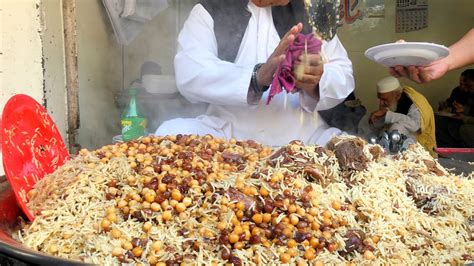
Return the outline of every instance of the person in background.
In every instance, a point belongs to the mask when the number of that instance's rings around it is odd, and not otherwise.
[[[252,139],[264,144],[276,146],[284,145],[293,140],[298,139],[308,144],[313,143],[323,145],[333,136],[340,133],[339,129],[330,127],[320,116],[318,111],[330,109],[339,104],[354,90],[354,81],[351,61],[337,36],[328,41],[323,41],[322,53],[326,59],[324,65],[321,54],[308,54],[304,73],[296,79],[297,92],[292,94],[280,93],[267,105],[268,88],[279,65],[285,58],[285,52],[299,33],[309,34],[312,30],[307,23],[307,15],[303,0],[236,0],[232,1],[212,0],[202,0],[192,10],[178,38],[178,50],[175,60],[175,70],[178,89],[182,95],[192,102],[202,102],[210,104],[205,114],[192,119],[175,119],[164,122],[156,131],[156,135],[181,134],[207,134],[226,139]]]
[[[390,68],[390,74],[398,78],[403,77],[408,78],[418,83],[426,83],[440,78],[445,75],[448,71],[460,68],[474,63],[474,28],[471,28],[459,41],[449,47],[450,53],[448,56],[433,63],[428,66],[411,66],[407,67],[401,66],[397,66]]]
[[[474,69],[467,69],[461,73],[459,84],[459,86],[453,89],[449,98],[445,101],[440,103],[438,110],[447,112],[452,113],[456,113],[456,109],[463,108],[461,107],[467,105],[469,100],[473,97],[472,93],[469,88],[470,87],[470,83],[474,82]]]
[[[435,134],[434,113],[429,103],[426,98],[411,87],[401,85],[398,79],[391,76],[381,79],[377,84],[377,96],[379,100],[379,109],[371,113],[368,119],[361,120],[359,132],[363,135],[379,135],[381,131],[386,131],[390,132],[396,130],[405,135],[414,142],[418,142],[435,157],[434,149],[436,146]]]
[[[474,148],[474,70],[470,69],[463,72],[464,79],[460,87],[454,89],[451,95],[452,105],[451,112],[455,115],[453,116],[447,117],[439,115],[436,116],[436,130],[437,134],[436,136],[439,147],[449,147]],[[455,91],[459,88],[459,89],[455,95]]]

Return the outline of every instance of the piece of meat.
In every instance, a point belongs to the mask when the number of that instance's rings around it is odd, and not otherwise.
[[[222,152],[222,158],[223,158],[225,162],[230,163],[235,163],[240,164],[244,162],[243,156],[239,154],[235,153],[227,152],[229,151],[226,151]]]
[[[378,145],[374,145],[369,148],[369,151],[372,155],[374,160],[377,160],[381,158],[384,153],[384,151],[382,147]]]
[[[319,183],[320,185],[324,187],[326,184],[326,180],[320,168],[319,170],[315,165],[306,165],[303,170],[306,175],[307,179],[310,181]]]
[[[334,151],[335,155],[338,160],[340,166],[343,171],[352,171],[354,170],[359,171],[364,171],[367,167],[368,159],[364,154],[363,150],[365,143],[362,139],[358,138],[349,139],[345,140],[339,140],[335,138],[328,143],[328,149]]]
[[[226,193],[230,199],[232,201],[236,201],[244,203],[245,208],[247,209],[251,207],[252,205],[256,206],[256,202],[255,198],[248,196],[234,188],[229,188]]]
[[[269,160],[273,160],[278,158],[281,155],[287,152],[286,147],[283,147],[279,149],[272,154],[269,158]]]
[[[422,211],[428,214],[438,214],[441,206],[438,206],[437,201],[438,194],[445,194],[449,192],[445,187],[441,186],[434,187],[431,191],[427,191],[424,188],[422,193],[420,188],[424,186],[415,180],[411,179],[407,179],[405,183],[406,183],[407,195],[413,198],[416,206]]]
[[[348,231],[344,237],[345,241],[345,248],[338,253],[342,256],[346,256],[354,252],[355,251],[357,251],[362,254],[365,246],[363,242],[364,238],[365,240],[365,235],[363,231],[359,230],[348,230]]]
[[[444,175],[443,171],[442,171],[437,167],[436,162],[428,160],[423,160],[424,163],[427,167],[430,172],[434,173],[438,176],[442,176]]]

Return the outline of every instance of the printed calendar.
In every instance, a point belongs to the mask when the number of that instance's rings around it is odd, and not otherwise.
[[[396,11],[396,32],[398,33],[414,31],[422,29],[428,27],[428,0],[397,0]]]

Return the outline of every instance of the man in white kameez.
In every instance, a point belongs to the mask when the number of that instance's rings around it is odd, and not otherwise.
[[[377,81],[377,96],[379,100],[379,109],[371,113],[368,119],[361,119],[359,126],[359,134],[363,136],[378,135],[382,132],[386,131],[391,132],[396,130],[408,137],[408,143],[418,142],[423,146],[434,156],[436,156],[434,149],[436,146],[434,113],[429,103],[425,97],[411,87],[401,85],[398,79],[390,76]]]
[[[301,140],[307,144],[318,144],[323,145],[334,136],[341,133],[340,129],[330,127],[320,116],[318,111],[330,109],[342,102],[354,89],[352,65],[344,48],[336,36],[330,41],[323,41],[322,54],[307,55],[306,60],[305,72],[296,83],[297,93],[290,94],[280,93],[267,106],[268,88],[279,63],[284,60],[286,50],[299,32],[308,33],[312,31],[308,25],[303,0],[260,0],[237,0],[231,1],[209,0],[202,1],[193,8],[178,38],[178,52],[175,58],[175,66],[177,85],[182,95],[192,102],[204,102],[209,104],[206,113],[193,119],[175,119],[164,122],[156,131],[156,135],[185,134],[210,134],[219,138],[252,139],[267,145],[280,146],[296,139]]]

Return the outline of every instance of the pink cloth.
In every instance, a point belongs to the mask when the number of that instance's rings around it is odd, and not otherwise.
[[[267,100],[267,104],[269,104],[272,98],[276,95],[281,92],[285,89],[288,94],[293,91],[295,87],[296,80],[293,74],[292,68],[298,59],[299,56],[305,52],[305,39],[307,44],[307,52],[311,54],[318,54],[321,50],[322,42],[318,39],[314,37],[312,33],[305,35],[300,33],[292,44],[290,44],[286,52],[286,57],[284,61],[280,63],[274,75],[269,94]]]

